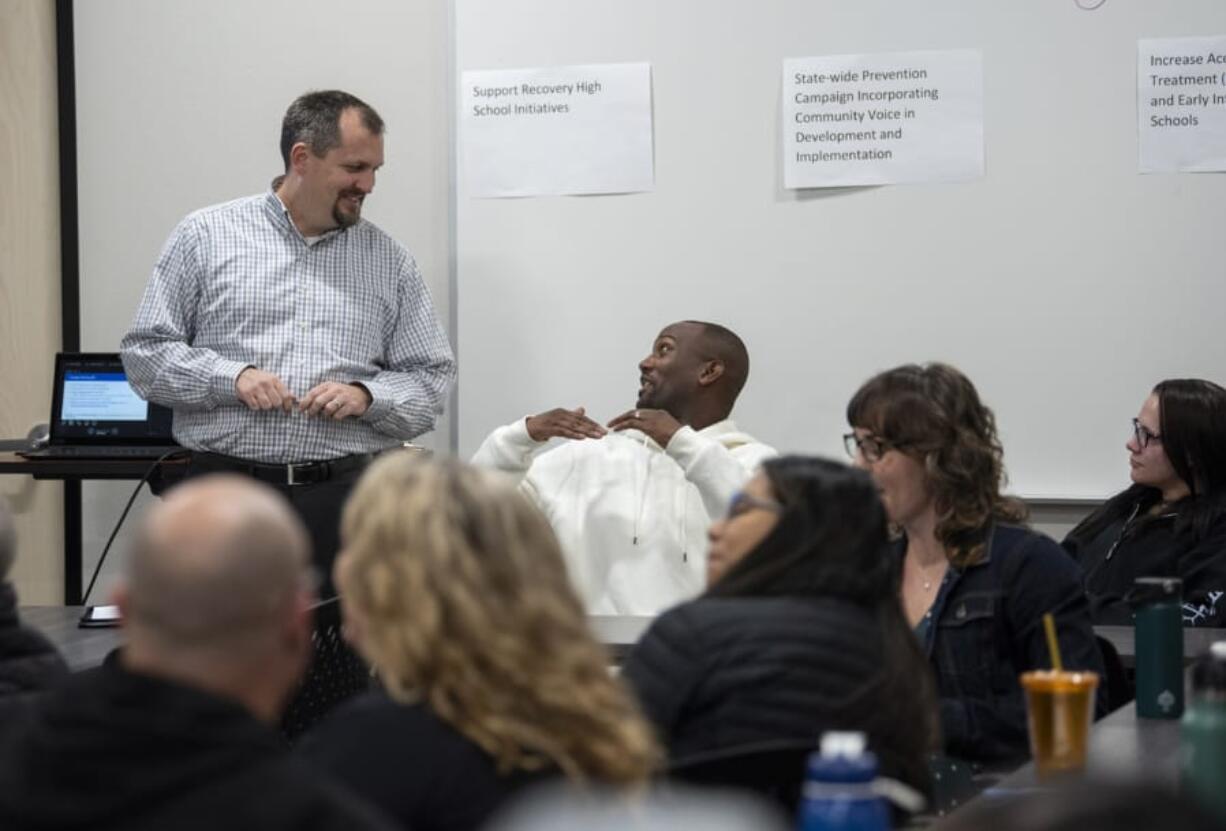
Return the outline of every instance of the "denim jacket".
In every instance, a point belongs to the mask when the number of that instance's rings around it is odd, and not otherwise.
[[[1082,572],[1072,558],[1052,539],[1019,526],[995,524],[990,528],[982,560],[961,570],[950,565],[924,624],[917,630],[935,673],[945,747],[949,754],[982,762],[1011,762],[1028,756],[1026,709],[1018,675],[1026,671],[1051,667],[1042,622],[1045,611],[1054,614],[1064,667],[1103,672],[1101,655],[1093,632]],[[1097,712],[1102,715],[1105,705],[1104,688],[1100,683]],[[904,538],[894,550],[901,564],[906,545]]]

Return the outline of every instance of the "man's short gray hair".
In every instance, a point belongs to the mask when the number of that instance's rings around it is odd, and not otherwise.
[[[306,93],[291,103],[283,119],[280,144],[281,153],[287,173],[290,165],[290,152],[293,146],[300,142],[305,143],[316,157],[323,157],[329,150],[340,145],[340,117],[346,110],[356,109],[364,127],[375,135],[383,135],[384,121],[373,108],[355,96],[340,90],[325,90]]]

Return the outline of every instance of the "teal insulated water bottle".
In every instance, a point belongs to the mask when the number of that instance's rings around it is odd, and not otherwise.
[[[1182,788],[1199,800],[1204,807],[1226,824],[1226,640],[1213,643],[1209,652],[1201,657],[1193,667],[1190,700],[1181,724],[1180,780]]]
[[[1165,577],[1143,577],[1137,579],[1130,601],[1135,611],[1136,711],[1139,718],[1178,719],[1184,711],[1183,665],[1182,584],[1180,579]]]

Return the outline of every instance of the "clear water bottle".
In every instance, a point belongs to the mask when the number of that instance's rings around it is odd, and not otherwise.
[[[1137,579],[1130,600],[1135,612],[1136,715],[1142,718],[1177,719],[1183,714],[1184,700],[1183,632],[1181,611],[1182,581],[1176,578],[1164,577],[1143,577]]]
[[[864,733],[848,732],[827,732],[822,738],[820,751],[810,755],[798,818],[798,831],[888,831],[891,825],[889,808],[885,800],[874,792],[873,783],[877,776],[878,764],[875,755],[867,751]]]
[[[1181,723],[1180,780],[1182,788],[1199,800],[1204,807],[1226,822],[1226,640],[1213,643],[1209,652],[1200,658],[1193,667],[1190,700]]]

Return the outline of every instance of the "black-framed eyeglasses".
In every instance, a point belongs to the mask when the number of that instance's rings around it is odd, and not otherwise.
[[[1161,441],[1162,436],[1151,431],[1140,422],[1138,418],[1133,418],[1132,423],[1135,440],[1140,449],[1144,449],[1153,441]]]
[[[901,445],[870,434],[858,438],[855,433],[845,433],[843,437],[845,449],[849,457],[854,459],[860,454],[868,463],[874,463],[880,460],[888,450],[900,448]]]
[[[776,501],[758,498],[743,492],[737,492],[730,501],[725,515],[726,519],[733,519],[755,509],[764,510],[774,513],[782,513],[785,507]]]

